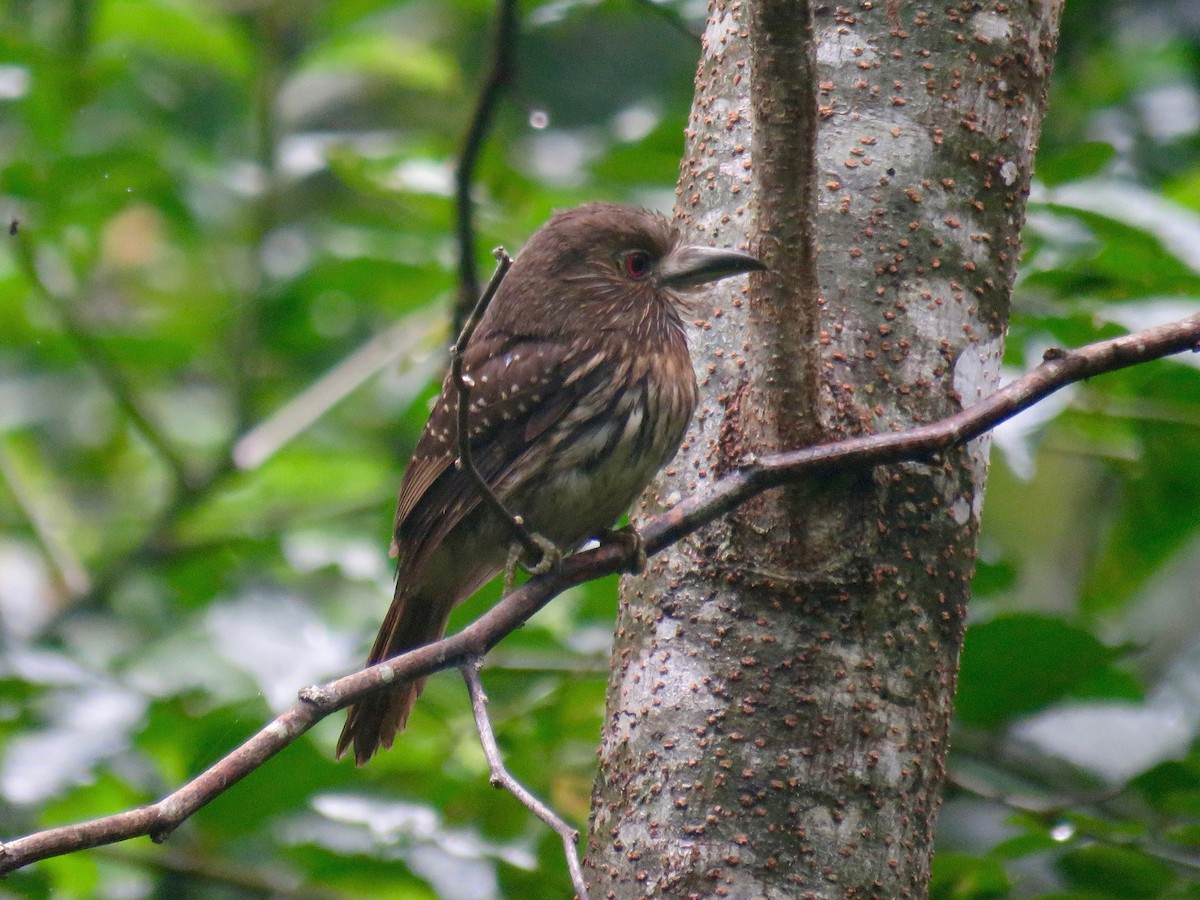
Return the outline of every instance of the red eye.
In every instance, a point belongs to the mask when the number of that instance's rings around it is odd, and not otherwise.
[[[644,252],[639,251],[628,254],[624,258],[624,269],[627,276],[633,279],[638,280],[645,278],[650,273],[651,267],[651,258],[649,254]]]

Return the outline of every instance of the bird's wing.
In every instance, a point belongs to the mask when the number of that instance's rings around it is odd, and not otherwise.
[[[495,489],[507,475],[517,460],[603,376],[603,358],[590,352],[581,354],[575,345],[494,334],[469,344],[463,370],[475,381],[469,397],[468,431],[473,462],[487,484]],[[394,530],[395,547],[400,570],[421,565],[454,527],[481,503],[479,490],[466,472],[453,465],[458,455],[457,432],[458,392],[448,375],[402,482]]]

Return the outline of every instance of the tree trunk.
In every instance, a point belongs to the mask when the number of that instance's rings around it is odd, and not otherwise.
[[[692,350],[703,396],[699,414],[680,454],[644,501],[649,512],[696,491],[752,454],[927,422],[957,411],[996,387],[1033,157],[1057,34],[1060,0],[922,5],[878,0],[840,7],[768,0],[713,1],[700,62],[676,209],[688,239],[752,248],[772,267],[749,285],[724,282],[698,312]],[[586,864],[595,897],[896,897],[925,895],[987,464],[987,442],[980,440],[932,465],[900,465],[771,493],[653,559],[645,576],[624,581]]]

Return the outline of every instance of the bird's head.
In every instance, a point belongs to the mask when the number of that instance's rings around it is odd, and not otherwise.
[[[544,315],[555,324],[564,316],[596,328],[607,322],[644,321],[655,313],[664,313],[677,320],[697,288],[729,276],[766,268],[757,258],[743,252],[684,243],[679,232],[664,215],[640,208],[608,203],[591,203],[557,213],[530,238],[501,287],[501,294],[520,293],[503,304],[514,313],[521,308],[526,316]]]

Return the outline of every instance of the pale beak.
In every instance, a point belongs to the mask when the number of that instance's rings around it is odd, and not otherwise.
[[[684,289],[704,284],[742,273],[767,269],[766,265],[750,254],[732,250],[694,245],[681,245],[663,258],[657,267],[656,278],[660,286],[676,289]]]

